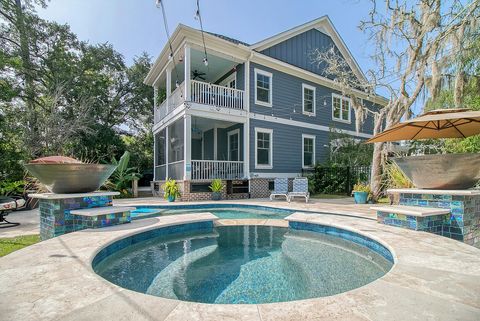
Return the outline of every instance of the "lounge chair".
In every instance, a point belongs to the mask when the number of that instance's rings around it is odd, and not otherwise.
[[[19,197],[2,197],[4,196],[0,197],[0,225],[6,225],[8,224],[10,226],[1,226],[4,227],[11,227],[15,226],[20,225],[20,223],[16,223],[8,221],[8,220],[4,218],[13,211],[24,208],[26,206],[26,202],[23,198]]]
[[[295,178],[293,181],[293,191],[289,193],[287,199],[289,203],[293,197],[304,197],[307,203],[309,200],[308,183],[308,179],[306,178]]]
[[[274,181],[274,189],[271,194],[270,196],[270,200],[272,200],[277,196],[284,196],[287,200],[288,201],[289,200],[288,193],[288,179],[286,178],[276,178]]]

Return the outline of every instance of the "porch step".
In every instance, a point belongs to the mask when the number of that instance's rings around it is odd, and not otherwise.
[[[411,216],[422,217],[450,214],[450,209],[437,208],[425,207],[414,206],[396,205],[392,205],[388,206],[374,206],[369,208],[378,212],[390,213],[407,215]]]
[[[108,206],[104,207],[90,208],[74,210],[70,211],[71,214],[82,216],[92,217],[118,213],[129,212],[136,209],[135,207],[129,207],[111,206]]]

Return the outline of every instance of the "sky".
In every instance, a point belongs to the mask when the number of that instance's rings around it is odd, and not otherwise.
[[[226,35],[251,44],[324,15],[328,15],[364,72],[372,67],[368,57],[370,53],[367,36],[358,29],[360,20],[367,17],[371,2],[367,0],[253,0],[200,0],[200,7],[205,30]],[[93,43],[110,42],[126,59],[127,64],[131,64],[134,57],[145,51],[156,59],[167,40],[161,10],[155,6],[155,0],[50,0],[46,9],[38,9],[38,14],[45,19],[68,24],[79,39]],[[196,0],[163,0],[171,34],[180,23],[199,29],[199,22],[194,19],[196,8]]]

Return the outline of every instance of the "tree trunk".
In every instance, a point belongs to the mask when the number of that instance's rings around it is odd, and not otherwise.
[[[26,102],[27,124],[27,128],[25,140],[27,144],[30,153],[32,157],[37,156],[34,148],[38,133],[37,124],[37,118],[35,105],[35,101],[34,78],[32,74],[32,66],[30,54],[29,37],[25,23],[24,14],[21,0],[15,0],[17,17],[16,22],[16,27],[19,33],[20,39],[20,49],[23,68],[22,69],[24,80]]]
[[[371,169],[371,183],[372,197],[373,201],[378,200],[382,191],[382,173],[383,163],[382,154],[384,143],[375,143],[374,146],[372,162]]]

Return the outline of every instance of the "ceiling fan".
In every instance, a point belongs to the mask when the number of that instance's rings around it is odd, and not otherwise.
[[[202,80],[205,80],[205,77],[202,77],[206,75],[207,74],[203,72],[199,72],[199,71],[195,69],[192,73],[193,80],[196,80],[198,78]]]

